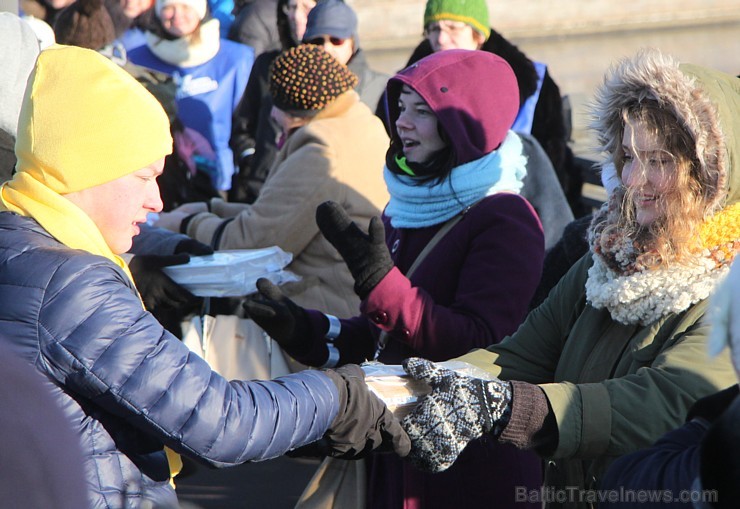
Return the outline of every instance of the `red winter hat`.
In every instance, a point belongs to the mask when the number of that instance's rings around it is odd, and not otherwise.
[[[519,109],[519,92],[516,78],[512,69],[506,61],[493,53],[476,50],[446,50],[431,54],[406,68],[391,78],[387,85],[388,113],[391,135],[394,140],[399,139],[395,124],[399,116],[398,102],[402,86],[407,85],[420,95],[434,113],[439,123],[449,138],[456,155],[456,164],[460,165],[480,158],[498,148],[513,124]]]

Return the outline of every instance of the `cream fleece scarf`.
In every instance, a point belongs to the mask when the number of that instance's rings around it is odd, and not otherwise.
[[[740,250],[740,204],[736,203],[725,208],[704,223],[699,232],[703,249],[692,260],[651,269],[635,266],[634,259],[637,254],[631,238],[616,239],[607,253],[613,260],[610,265],[595,248],[599,234],[592,226],[589,235],[594,262],[588,273],[586,284],[586,297],[593,307],[607,309],[614,320],[624,324],[635,324],[646,325],[670,313],[681,313],[694,304],[709,297],[728,272],[731,264]],[[607,204],[599,212],[605,213]]]
[[[686,265],[677,265],[625,275],[619,275],[609,269],[599,256],[594,256],[594,263],[589,270],[586,285],[587,298],[593,307],[607,309],[614,320],[621,323],[646,325],[670,313],[680,313],[696,303],[709,297],[715,287],[729,271],[728,265],[719,266],[708,256],[697,259],[696,264]]]
[[[70,248],[83,250],[107,258],[120,267],[133,282],[132,275],[123,259],[111,251],[98,228],[88,215],[71,202],[42,183],[25,171],[15,175],[13,180],[6,182],[0,189],[0,208],[34,219],[48,232],[61,243]]]
[[[166,63],[177,67],[188,68],[203,64],[213,59],[220,49],[220,42],[219,21],[214,18],[200,25],[200,35],[198,40],[192,35],[170,40],[160,38],[150,32],[146,32],[146,44],[153,54]]]

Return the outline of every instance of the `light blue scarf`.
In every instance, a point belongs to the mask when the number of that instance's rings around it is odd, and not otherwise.
[[[498,149],[478,159],[453,168],[448,178],[441,182],[431,181],[420,184],[416,183],[418,178],[393,173],[385,166],[384,171],[384,178],[390,194],[390,200],[384,213],[390,218],[391,225],[397,228],[421,228],[436,225],[446,221],[483,198],[499,192],[519,193],[522,187],[522,181],[526,174],[526,161],[521,140],[513,131],[509,131],[504,141]]]

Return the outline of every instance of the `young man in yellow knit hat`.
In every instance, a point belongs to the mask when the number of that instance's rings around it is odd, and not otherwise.
[[[408,439],[385,406],[368,391],[360,368],[304,372],[272,381],[226,381],[166,330],[144,308],[120,254],[129,249],[148,213],[162,210],[156,180],[162,170],[164,157],[172,150],[168,118],[157,101],[130,76],[98,53],[77,47],[55,46],[41,53],[31,75],[21,109],[16,145],[17,173],[0,188],[0,318],[3,325],[0,341],[36,368],[80,439],[91,507],[138,507],[148,501],[158,508],[177,506],[163,446],[216,467],[269,458],[324,437],[333,456],[350,456],[382,446],[390,446],[402,454],[408,453]]]

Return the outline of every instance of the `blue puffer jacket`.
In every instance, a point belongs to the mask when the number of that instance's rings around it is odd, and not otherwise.
[[[33,220],[3,211],[0,216],[0,314],[1,341],[7,343],[46,377],[50,389],[81,440],[91,504],[95,508],[136,508],[143,500],[172,501],[175,496],[168,484],[168,468],[162,445],[217,467],[276,457],[291,449],[321,437],[338,411],[338,393],[332,381],[320,371],[309,371],[266,382],[229,382],[209,369],[208,365],[163,328],[144,308],[125,274],[107,259],[67,248],[55,240]]]

